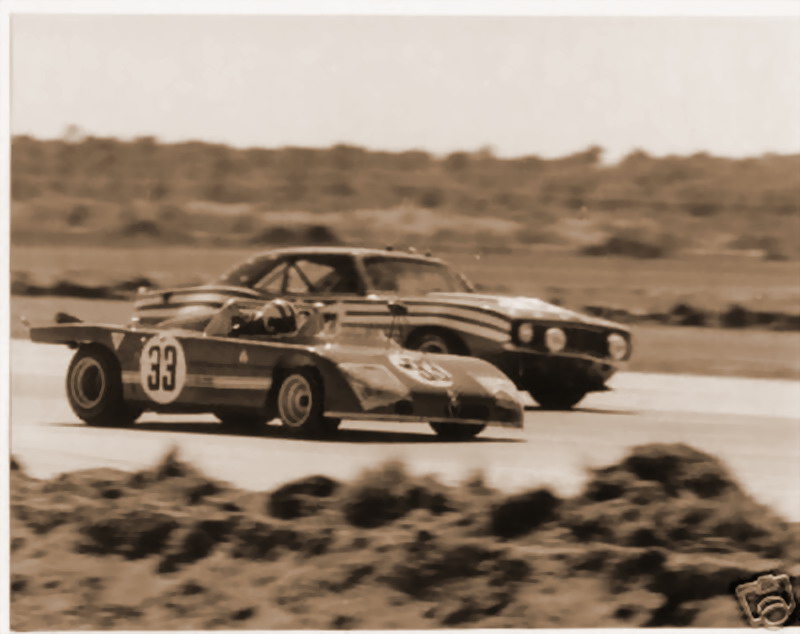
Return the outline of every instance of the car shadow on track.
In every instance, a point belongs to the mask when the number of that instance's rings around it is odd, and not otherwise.
[[[412,443],[419,444],[458,444],[513,443],[526,442],[520,438],[507,438],[479,437],[464,441],[443,439],[432,433],[405,432],[392,430],[370,430],[341,428],[331,436],[320,438],[305,438],[293,436],[278,424],[264,425],[253,430],[235,431],[227,429],[217,422],[179,421],[167,422],[140,422],[129,428],[124,428],[125,431],[138,431],[203,434],[222,436],[287,440],[302,442],[381,444]],[[55,426],[80,427],[78,423],[56,423]]]
[[[621,409],[608,409],[588,407],[575,407],[569,410],[555,410],[543,408],[538,405],[527,405],[523,408],[526,412],[559,413],[565,414],[574,413],[588,413],[603,414],[626,415],[635,415],[641,413],[635,410]]]

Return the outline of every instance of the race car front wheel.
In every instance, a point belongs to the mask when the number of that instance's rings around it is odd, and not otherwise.
[[[333,432],[338,428],[339,420],[326,418],[323,414],[324,402],[324,391],[322,382],[317,372],[309,368],[300,368],[289,371],[282,380],[277,396],[277,410],[282,423],[291,433],[301,436],[322,436]]]
[[[76,415],[88,424],[93,426],[124,427],[132,425],[141,412],[124,401],[119,362],[112,352],[100,345],[94,344],[81,347],[72,359],[67,373],[66,386],[69,403]]]
[[[475,437],[485,429],[486,425],[449,423],[443,422],[431,422],[430,426],[442,440],[455,441],[460,441],[469,440]]]

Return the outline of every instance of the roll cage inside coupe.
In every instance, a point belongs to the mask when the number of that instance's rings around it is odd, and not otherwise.
[[[274,253],[251,259],[222,276],[219,281],[222,285],[243,286],[281,297],[354,296],[389,293],[407,296],[422,295],[434,292],[473,292],[474,288],[464,277],[453,271],[441,260],[396,252],[363,253],[360,258],[352,249],[345,253],[319,250],[315,252]]]
[[[303,302],[340,303],[343,326],[380,328],[398,334],[388,304],[399,299],[409,309],[399,336],[402,346],[429,352],[476,356],[494,364],[545,408],[564,409],[574,406],[587,392],[605,389],[606,380],[631,356],[631,336],[628,329],[620,324],[575,312],[534,298],[477,293],[468,280],[439,259],[420,254],[389,250],[341,247],[282,248],[258,254],[227,272],[214,282],[201,286],[151,291],[140,295],[136,303],[137,318],[144,324],[157,324],[175,317],[213,312],[231,297],[256,301],[277,297]]]

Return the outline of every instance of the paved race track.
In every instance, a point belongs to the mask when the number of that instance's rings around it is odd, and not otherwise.
[[[64,471],[101,466],[132,469],[153,465],[170,447],[179,446],[181,453],[208,474],[249,489],[266,490],[293,478],[318,473],[344,478],[393,457],[404,460],[412,471],[439,474],[444,480],[455,481],[481,469],[490,483],[511,490],[549,484],[565,495],[577,491],[586,477],[586,468],[615,462],[633,445],[652,442],[684,442],[722,458],[749,492],[790,519],[800,522],[800,383],[787,381],[625,373],[612,379],[614,391],[589,395],[574,412],[527,411],[525,431],[490,429],[472,442],[440,443],[425,424],[344,423],[341,432],[330,442],[289,439],[277,424],[266,428],[261,436],[239,436],[223,433],[211,415],[158,416],[146,413],[133,429],[93,429],[82,424],[69,409],[64,390],[64,378],[71,350],[13,339],[11,346],[11,449],[32,476],[45,477]]]

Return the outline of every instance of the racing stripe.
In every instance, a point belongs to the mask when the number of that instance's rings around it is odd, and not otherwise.
[[[215,299],[199,300],[188,298],[182,301],[172,301],[164,302],[159,300],[150,303],[136,302],[134,305],[135,310],[145,311],[149,312],[155,310],[172,308],[175,309],[193,306],[205,306],[215,308],[220,307],[231,298],[223,296],[219,296]],[[247,298],[239,298],[238,305],[245,308],[260,307],[264,304],[264,300],[256,298],[249,297]]]
[[[154,310],[170,308],[176,310],[178,309],[192,306],[217,308],[222,306],[225,300],[211,301],[190,300],[185,302],[160,302],[156,304],[144,305],[136,305],[134,309],[149,312]]]
[[[484,318],[489,318],[499,324],[505,324],[506,328],[511,321],[511,318],[497,310],[461,303],[456,300],[449,301],[439,300],[405,300],[404,303],[410,306],[418,306],[435,307],[452,310],[453,309],[481,313]]]
[[[400,319],[409,319],[419,323],[419,320],[431,320],[442,319],[455,321],[495,330],[504,334],[508,334],[509,330],[508,325],[501,327],[482,321],[459,315],[442,312],[414,312]],[[387,317],[392,318],[385,312],[363,311],[347,311],[346,318],[350,318],[369,317],[375,319],[379,319]]]
[[[141,299],[150,299],[157,298],[166,294],[171,296],[180,295],[210,294],[251,298],[260,298],[264,296],[257,291],[241,287],[219,286],[193,286],[195,287],[173,288],[167,288],[148,291]]]
[[[466,332],[485,339],[501,342],[507,341],[510,336],[508,332],[500,332],[496,329],[480,325],[476,325],[443,316],[426,317],[412,315],[398,320],[396,325],[407,324],[413,326],[442,326],[458,331]],[[388,330],[392,322],[392,316],[362,316],[358,317],[346,317],[343,322],[343,327],[372,327]]]
[[[259,298],[264,297],[262,293],[256,290],[238,286],[218,285],[208,285],[203,287],[204,291],[214,292],[253,298]],[[190,292],[190,289],[183,289],[184,292]],[[181,291],[182,289],[176,289],[176,291]]]
[[[509,339],[511,319],[491,310],[472,306],[457,305],[449,302],[428,300],[398,300],[410,308],[410,314],[400,321],[416,326],[434,325],[447,327],[465,332],[494,341],[505,341]],[[171,301],[164,303],[159,297],[154,303],[148,304],[138,301],[136,308],[143,322],[147,323],[176,316],[181,309],[192,307],[216,309],[223,305],[230,298],[220,294],[208,293],[199,293],[195,290],[184,293],[195,297],[179,298],[185,301]],[[375,326],[388,329],[393,319],[389,313],[384,300],[370,300],[353,298],[338,302],[344,305],[343,325]],[[250,301],[241,303],[245,308],[251,301],[254,306],[259,300],[249,296]]]
[[[209,310],[192,312],[193,313],[183,313],[179,315],[179,308],[164,308],[161,310],[150,310],[144,313],[139,314],[140,322],[144,324],[151,323],[157,323],[165,319],[180,316],[193,317],[197,317],[205,315],[211,315],[217,312],[208,306]]]
[[[186,380],[186,387],[205,387],[217,389],[236,389],[259,390],[265,390],[269,389],[272,383],[271,377],[250,377],[228,376],[189,374]]]
[[[184,386],[188,388],[236,389],[241,390],[265,390],[269,389],[272,383],[271,377],[252,377],[228,376],[201,374],[187,374]],[[138,371],[122,371],[122,382],[128,384],[139,384],[141,379]]]
[[[341,300],[341,303],[348,305],[363,305],[367,307],[385,306],[388,301],[395,298],[398,302],[408,306],[421,306],[440,307],[447,310],[463,310],[473,313],[477,312],[489,318],[487,321],[493,321],[501,326],[510,322],[511,318],[499,311],[489,307],[483,307],[468,303],[460,302],[457,300],[433,299],[408,299],[401,297],[393,298],[383,297],[383,298],[371,300],[361,299],[349,299]]]
[[[145,309],[167,305],[206,304],[214,302],[220,304],[233,298],[258,301],[261,297],[256,293],[244,293],[232,291],[211,289],[182,289],[161,291],[139,299],[134,303],[137,308]]]
[[[455,306],[439,302],[402,302],[406,304],[417,304],[421,309],[424,305],[425,311],[411,309],[407,317],[399,318],[397,322],[417,326],[435,325],[447,327],[487,339],[500,342],[507,341],[510,336],[510,319],[502,318],[483,309],[474,309],[468,306]],[[359,302],[347,302],[343,321],[344,325],[350,324],[364,326],[371,323],[388,329],[394,319],[381,304],[377,305],[375,301],[361,301]]]
[[[504,332],[509,331],[511,319],[476,307],[451,304],[439,302],[421,302],[400,300],[400,304],[408,306],[410,315],[441,316],[460,318],[466,321],[494,328]],[[373,301],[362,301],[360,302],[345,302],[347,313],[366,313],[384,315],[389,314],[385,303]]]

